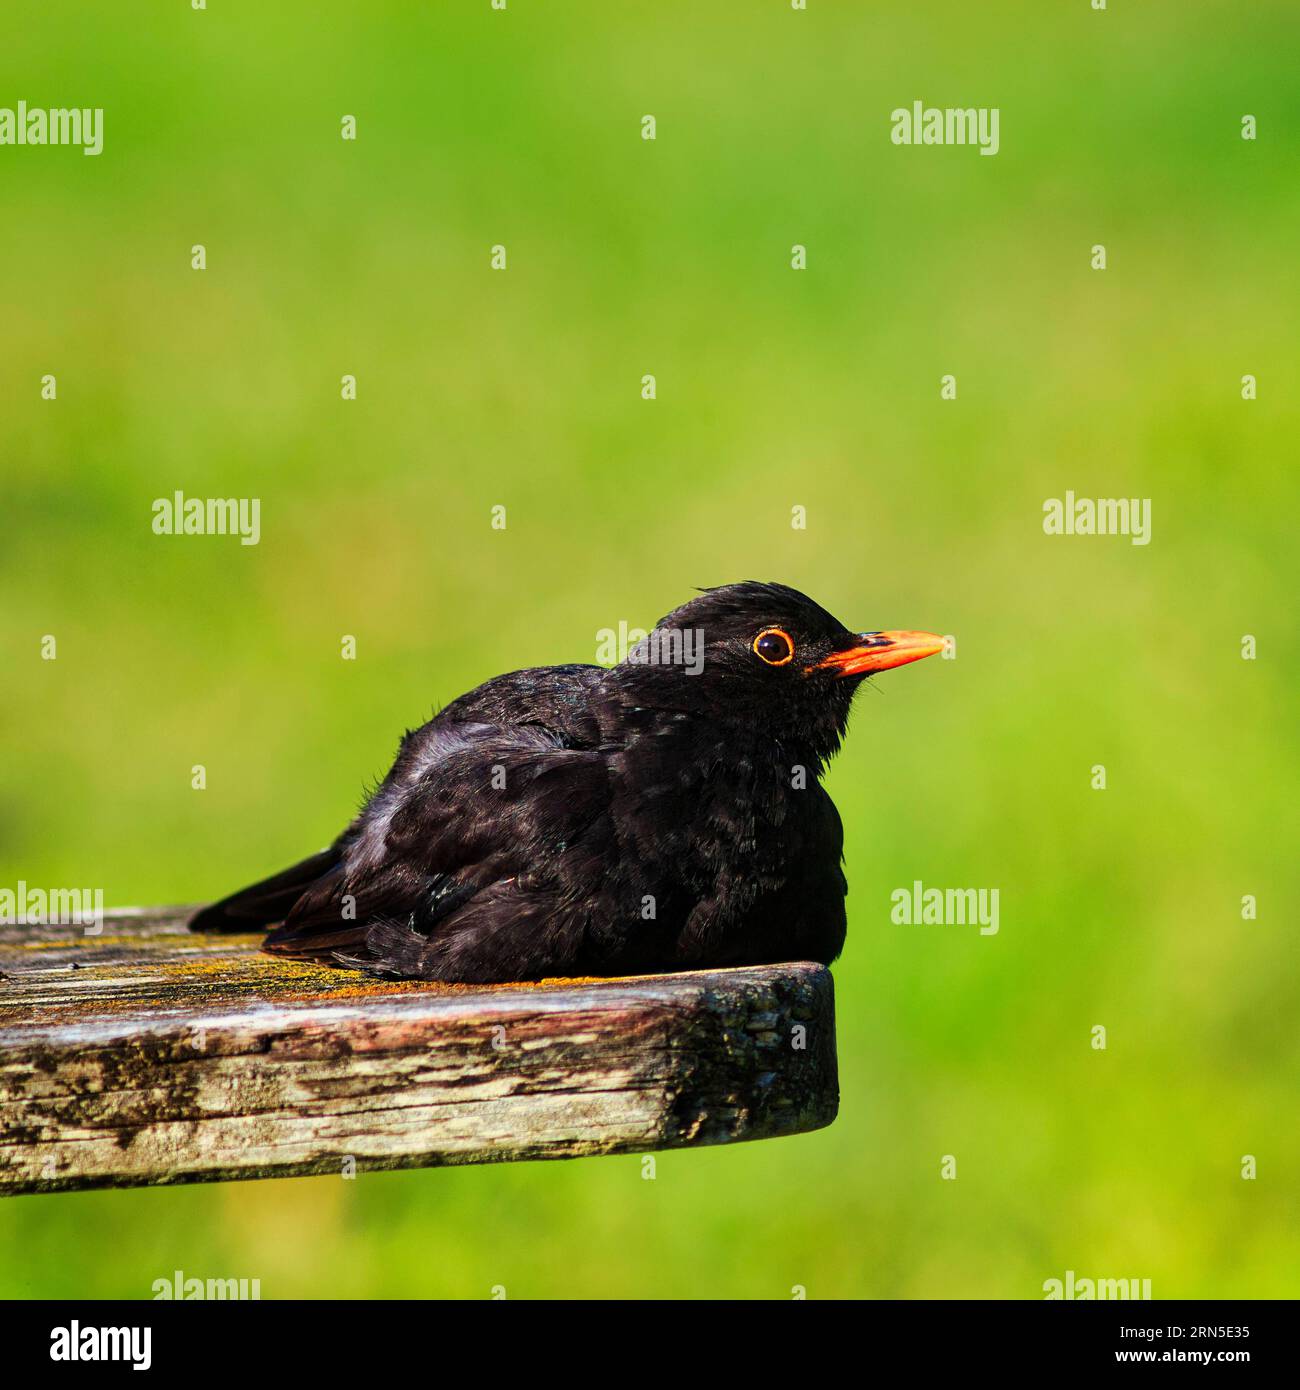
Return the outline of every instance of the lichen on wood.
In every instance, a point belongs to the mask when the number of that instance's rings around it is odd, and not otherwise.
[[[800,963],[609,980],[558,981],[487,988],[374,980],[351,971],[264,956],[256,936],[197,936],[185,930],[185,909],[110,913],[97,936],[58,926],[0,927],[0,1194],[317,1173],[649,1151],[795,1134],[830,1124],[838,1104],[832,984],[824,967]]]

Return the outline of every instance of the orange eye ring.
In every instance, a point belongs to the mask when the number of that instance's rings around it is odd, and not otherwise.
[[[786,631],[778,627],[769,627],[761,631],[754,639],[752,649],[756,655],[768,665],[778,667],[789,664],[794,659],[794,642]],[[774,650],[773,644],[765,639],[778,638],[784,643],[784,654],[776,657],[765,654],[761,644],[765,644],[770,652]]]

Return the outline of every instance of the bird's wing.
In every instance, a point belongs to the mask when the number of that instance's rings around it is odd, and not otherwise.
[[[567,956],[579,954],[582,943],[572,938],[588,915],[555,911],[580,900],[592,908],[610,858],[609,767],[600,747],[572,746],[572,739],[538,723],[504,725],[439,717],[404,744],[397,763],[354,827],[341,862],[306,891],[265,943],[268,951],[316,955],[340,951],[375,970],[409,977],[473,979],[481,956],[483,978],[528,978],[562,969]]]

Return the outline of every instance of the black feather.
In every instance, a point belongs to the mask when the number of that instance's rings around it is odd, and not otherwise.
[[[700,663],[646,660],[644,649],[613,669],[570,665],[513,672],[480,686],[404,737],[393,768],[334,846],[195,915],[198,930],[232,930],[274,925],[265,947],[276,953],[329,959],[399,978],[485,982],[537,979],[549,975],[614,974],[807,958],[828,962],[840,952],[845,930],[841,821],[817,778],[842,739],[857,678],[833,679],[818,663],[853,640],[849,630],[805,596],[784,586],[749,583],[705,591],[660,622],[656,634],[698,634]],[[798,659],[779,669],[754,652],[755,634],[774,625],[790,635]]]

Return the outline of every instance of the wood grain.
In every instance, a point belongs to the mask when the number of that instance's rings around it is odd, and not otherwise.
[[[350,971],[262,956],[256,936],[194,936],[183,927],[188,908],[111,913],[97,936],[76,927],[0,927],[0,1193],[264,1177],[375,1169],[637,1152],[772,1137],[816,1129],[833,1121],[838,1103],[832,982],[825,968],[806,963],[610,980],[558,981],[487,988],[377,981]]]

